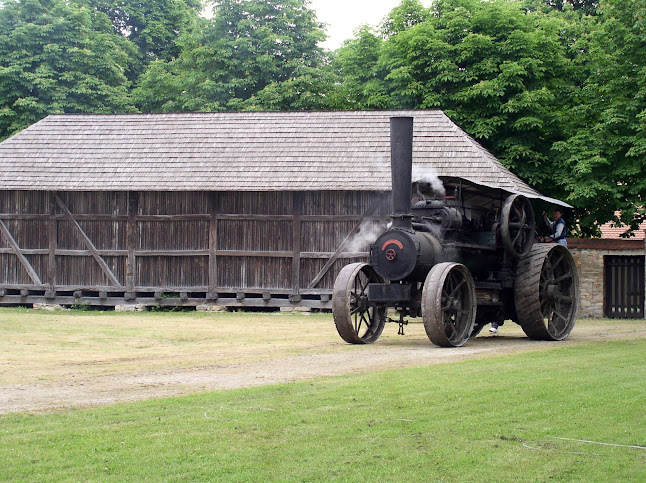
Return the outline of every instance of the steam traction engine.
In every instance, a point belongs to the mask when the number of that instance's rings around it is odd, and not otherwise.
[[[573,258],[565,246],[549,243],[535,244],[535,220],[532,206],[526,197],[476,185],[457,179],[452,183],[453,195],[447,196],[423,182],[416,183],[421,198],[412,204],[412,152],[413,118],[391,118],[392,224],[370,247],[370,262],[346,265],[339,273],[333,289],[333,316],[338,333],[348,343],[358,344],[375,342],[384,330],[387,308],[396,308],[402,328],[406,317],[422,317],[427,335],[434,344],[445,347],[460,346],[479,333],[486,324],[493,322],[500,324],[510,319],[519,324],[530,339],[561,340],[567,337],[574,326],[578,302],[578,277]]]

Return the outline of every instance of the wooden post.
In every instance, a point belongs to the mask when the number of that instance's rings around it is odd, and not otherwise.
[[[56,205],[56,192],[50,192],[49,197],[48,242],[49,251],[48,256],[48,277],[49,287],[48,291],[49,298],[54,298],[56,291],[56,274],[57,270],[56,261],[57,237]]]
[[[301,223],[302,207],[304,196],[304,192],[293,192],[293,260],[292,271],[292,301],[298,301],[300,290],[300,279],[301,257]]]
[[[126,292],[130,293],[134,293],[136,276],[136,260],[135,255],[137,236],[137,231],[136,218],[138,210],[138,192],[127,192],[128,197],[127,202],[128,218],[126,230],[126,240],[128,253],[126,265]]]
[[[209,257],[208,272],[209,288],[207,298],[211,299],[215,299],[215,295],[217,291],[218,280],[217,275],[217,256],[216,254],[218,246],[217,235],[218,211],[218,193],[212,191],[209,195],[209,211],[210,215],[209,236]]]

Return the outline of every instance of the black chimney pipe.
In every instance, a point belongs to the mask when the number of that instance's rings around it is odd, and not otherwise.
[[[413,117],[391,117],[390,123],[391,161],[392,191],[392,228],[412,231],[411,197],[412,193],[412,156],[413,134]]]

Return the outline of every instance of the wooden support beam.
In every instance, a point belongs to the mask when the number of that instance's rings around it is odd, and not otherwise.
[[[138,210],[138,193],[134,192],[127,192],[128,197],[127,201],[128,219],[126,229],[127,261],[126,259],[126,288],[127,292],[133,292],[136,278],[136,258],[137,224],[136,218]]]
[[[98,253],[96,248],[92,242],[87,236],[80,226],[73,217],[73,216],[67,207],[59,196],[55,195],[57,203],[64,213],[68,221],[82,238],[87,248],[88,248],[106,276],[114,286],[119,286],[121,285],[103,258]]]
[[[344,251],[350,241],[360,230],[361,226],[379,207],[383,202],[383,200],[379,200],[372,205],[369,209],[354,226],[342,242],[334,253],[328,260],[319,272],[309,284],[307,288],[311,289],[317,285]]]
[[[30,279],[37,285],[43,285],[38,275],[32,266],[23,254],[19,246],[11,234],[4,222],[0,218],[0,233],[2,233],[8,242],[13,252],[16,256],[26,271]]]
[[[302,207],[304,196],[304,192],[294,192],[292,201],[293,205],[293,252],[292,275],[292,296],[298,296],[300,289],[301,250],[301,225]]]
[[[209,195],[210,220],[209,229],[209,252],[208,275],[209,293],[212,296],[216,294],[216,288],[218,284],[217,267],[217,257],[218,241],[217,234],[218,212],[218,205],[217,201],[218,193],[212,191]]]
[[[56,262],[57,236],[57,229],[55,192],[49,192],[48,199],[49,208],[48,229],[48,272],[47,270],[49,289],[49,295],[52,297],[55,293],[57,265]]]

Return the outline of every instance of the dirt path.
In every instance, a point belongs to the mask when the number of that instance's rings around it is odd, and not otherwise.
[[[218,360],[216,364],[204,366],[170,367],[154,370],[138,370],[137,358],[133,357],[132,364],[114,373],[91,375],[82,370],[47,382],[30,381],[26,383],[6,384],[0,386],[0,413],[31,411],[47,411],[86,407],[207,391],[247,387],[404,367],[429,365],[524,351],[533,351],[603,340],[646,338],[646,323],[637,324],[597,323],[580,323],[567,341],[558,343],[538,342],[527,339],[517,326],[504,327],[498,336],[484,335],[470,341],[464,348],[442,349],[430,344],[420,325],[409,326],[407,337],[386,336],[371,346],[349,346],[331,337],[330,345],[312,344],[311,348],[305,347],[295,355],[276,353],[270,358],[229,363]],[[321,329],[330,332],[327,320]],[[315,321],[312,326],[316,328],[320,322]]]

